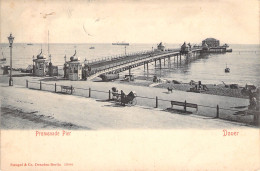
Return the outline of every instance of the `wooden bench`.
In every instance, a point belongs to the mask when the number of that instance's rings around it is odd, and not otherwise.
[[[198,111],[198,105],[197,104],[187,103],[185,99],[185,102],[173,101],[171,101],[171,107],[172,109],[174,105],[179,106],[183,106],[184,108],[185,113],[187,111],[186,108],[188,107],[192,108],[196,108],[196,111]]]
[[[61,85],[61,92],[68,93],[68,94],[72,94],[74,91],[75,93],[75,91],[74,87],[70,86],[65,86]]]

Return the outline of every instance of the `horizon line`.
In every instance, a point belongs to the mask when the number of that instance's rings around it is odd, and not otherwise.
[[[94,43],[95,42],[80,43],[76,43],[60,42],[52,42],[50,43],[49,41],[49,44],[111,44],[114,42],[96,42]],[[18,44],[48,44],[48,42],[14,42],[13,44],[17,43]],[[260,45],[260,43],[229,43],[227,44],[242,45]],[[161,42],[157,43],[150,43],[152,42],[146,43],[134,42],[132,43],[128,42],[126,43],[133,44],[158,44]],[[167,43],[168,42],[163,42],[163,44],[183,44],[181,43],[175,43],[171,42]],[[10,44],[7,42],[0,42],[0,44]],[[199,44],[197,43],[190,43],[193,44]],[[186,43],[188,42],[186,41],[185,41]],[[225,44],[224,42],[223,44]]]

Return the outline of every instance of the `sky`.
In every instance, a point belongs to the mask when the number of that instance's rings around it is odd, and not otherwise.
[[[180,0],[103,0],[96,1],[92,0],[30,0],[0,0],[1,33],[0,38],[1,43],[8,43],[7,37],[12,33],[17,43],[27,42],[34,43],[48,43],[48,29],[49,31],[49,43],[107,43],[118,42],[141,43],[157,43],[161,42],[168,43],[183,43],[184,41],[194,43],[200,43],[204,38],[212,37],[220,40],[221,43],[238,44],[259,44],[259,0],[188,0],[184,1]]]

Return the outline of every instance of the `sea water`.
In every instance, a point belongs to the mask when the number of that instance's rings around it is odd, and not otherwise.
[[[163,79],[174,80],[185,82],[190,82],[190,80],[198,81],[202,81],[202,83],[218,84],[222,84],[222,81],[228,84],[232,83],[241,85],[252,84],[260,86],[260,45],[251,45],[231,44],[230,47],[234,51],[230,53],[213,53],[205,55],[206,54],[191,58],[189,62],[183,56],[181,62],[173,59],[172,57],[170,61],[166,60],[165,65],[163,59],[161,69],[158,61],[156,67],[154,62],[149,64],[148,70],[142,66],[132,69],[132,71],[135,75],[139,75],[148,77],[152,77],[155,75]],[[25,68],[29,65],[32,65],[32,59],[36,57],[40,52],[41,48],[47,59],[49,59],[48,54],[51,54],[52,58],[51,58],[53,65],[63,66],[65,59],[64,60],[65,55],[67,60],[76,52],[77,57],[82,61],[86,60],[90,61],[107,57],[114,57],[117,55],[122,55],[137,52],[150,51],[156,48],[157,44],[130,44],[129,46],[106,44],[49,44],[49,52],[47,44],[37,44],[27,45],[27,43],[15,43],[12,50],[13,54],[13,68]],[[9,64],[10,54],[10,49],[8,44],[0,44],[1,56],[7,58],[6,66]],[[181,44],[165,44],[166,49],[180,48]],[[230,73],[225,73],[224,70],[226,66],[230,68]],[[90,47],[94,47],[94,49],[90,49]]]

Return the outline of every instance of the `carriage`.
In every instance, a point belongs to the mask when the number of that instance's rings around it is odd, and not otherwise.
[[[133,106],[137,104],[136,96],[137,96],[135,92],[133,91],[131,91],[127,96],[121,89],[121,93],[119,94],[117,89],[114,86],[112,89],[112,98],[115,102],[120,104],[124,106],[126,105]]]

